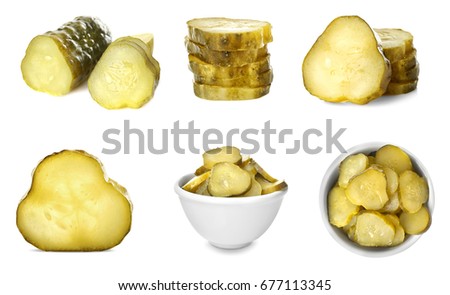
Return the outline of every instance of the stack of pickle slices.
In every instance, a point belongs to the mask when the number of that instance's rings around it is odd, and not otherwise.
[[[258,98],[268,94],[273,78],[273,74],[270,64],[270,55],[266,45],[272,41],[271,24],[263,21],[220,18],[201,18],[191,20],[187,22],[189,33],[185,39],[185,43],[189,56],[189,68],[194,74],[193,86],[195,95],[208,100],[244,100]]]
[[[390,82],[386,90],[386,94],[402,94],[410,92],[417,88],[418,78],[420,69],[417,59],[416,50],[413,45],[413,35],[406,31],[399,29],[374,29],[380,38],[384,54],[391,64],[392,73]]]

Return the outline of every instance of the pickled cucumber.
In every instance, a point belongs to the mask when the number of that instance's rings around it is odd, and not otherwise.
[[[377,150],[375,157],[376,164],[388,167],[392,169],[399,175],[403,172],[407,170],[412,170],[412,163],[410,158],[407,153],[400,148],[396,146],[392,145],[386,145]]]
[[[400,82],[390,82],[385,93],[387,95],[396,95],[408,93],[413,91],[417,89],[418,81],[419,80],[412,80],[414,81]]]
[[[192,54],[207,63],[220,66],[231,67],[239,67],[256,61],[264,56],[268,55],[268,50],[266,45],[258,49],[254,49],[242,51],[224,51],[212,50],[203,45],[190,41],[189,38],[185,38],[185,43],[188,53]]]
[[[105,52],[99,61],[88,80],[88,87],[92,97],[98,104],[107,109],[134,108],[139,108],[146,104],[153,96],[159,81],[160,73],[160,67],[158,62],[152,57],[153,47],[153,35],[149,34],[134,36],[120,38],[114,41]]]
[[[21,63],[21,69],[24,80],[32,89],[54,95],[62,95],[66,94],[78,86],[86,80],[103,53],[111,42],[111,37],[108,27],[97,18],[85,16],[80,16],[71,21],[66,23],[56,30],[39,35],[32,39],[26,51],[26,54]]]
[[[101,163],[93,156],[83,151],[71,150],[65,150],[48,156],[42,160],[34,171],[31,187],[26,196],[20,203],[17,209],[17,226],[25,240],[41,250],[50,251],[99,251],[109,249],[119,244],[130,230],[132,217],[132,206],[127,197],[126,189],[106,176]]]
[[[381,47],[372,29],[364,20],[357,16],[341,16],[332,21],[314,44],[304,59],[302,68],[303,74],[303,79],[306,90],[316,97],[329,102],[343,102],[347,101],[357,104],[365,104],[379,97],[385,92],[390,80],[391,72],[390,64],[383,54]]]
[[[221,147],[209,150],[203,153],[202,158],[203,156],[203,166],[207,169],[212,169],[215,164],[223,162],[231,163],[237,165],[241,164],[242,160],[242,156],[239,149],[235,147],[228,146]]]
[[[414,48],[413,45],[413,35],[406,31],[399,29],[386,28],[382,29],[373,29],[377,33],[381,40],[381,44],[384,53],[391,63],[393,63],[402,59],[408,54],[412,52]]]
[[[226,79],[222,79],[209,76],[194,75],[194,81],[200,84],[215,86],[226,87],[259,87],[269,85],[273,82],[273,73],[271,69],[267,71],[262,73],[256,76],[252,77],[248,76],[244,76],[236,78]]]
[[[187,22],[189,33],[189,39],[195,42],[205,46],[212,50],[224,51],[253,50],[261,48],[266,44],[273,41],[270,22],[242,19],[214,18],[205,18],[193,19]]]
[[[408,82],[418,80],[420,69],[419,63],[415,63],[417,64],[412,68],[408,70],[401,71],[397,71],[392,73],[391,82],[389,83],[398,82]]]
[[[214,165],[211,170],[211,174],[209,179],[208,188],[209,193],[213,196],[220,197],[228,197],[245,194],[252,186],[252,178],[249,173],[242,169],[238,166],[234,164],[225,162],[221,162]]]
[[[263,86],[259,87],[224,87],[201,84],[194,82],[193,84],[194,88],[194,92],[196,96],[209,100],[242,100],[255,99],[263,96],[269,93],[270,89],[270,85]]]
[[[197,57],[189,53],[189,69],[196,75],[207,77],[210,79],[230,79],[247,77],[250,78],[255,78],[261,74],[270,70],[270,55],[265,56],[254,62],[245,65],[240,67],[223,67],[215,65],[210,64],[203,61]]]

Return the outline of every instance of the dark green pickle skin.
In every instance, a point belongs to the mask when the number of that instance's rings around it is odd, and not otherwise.
[[[75,88],[86,80],[105,50],[112,41],[111,34],[107,26],[99,19],[95,17],[83,16],[79,16],[73,20],[64,24],[56,30],[46,32],[43,36],[48,36],[55,40],[61,52],[64,56],[72,72],[73,78],[71,89]]]

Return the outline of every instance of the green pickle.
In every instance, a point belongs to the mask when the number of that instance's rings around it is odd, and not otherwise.
[[[31,40],[26,51],[26,54],[22,61],[21,67],[23,78],[30,87],[35,90],[53,95],[62,95],[66,94],[78,86],[86,80],[103,53],[111,42],[111,35],[107,26],[99,18],[84,16],[79,16],[73,20],[64,24],[56,30],[50,31],[37,36]]]

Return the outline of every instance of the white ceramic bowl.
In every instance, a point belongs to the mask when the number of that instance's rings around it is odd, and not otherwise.
[[[324,175],[320,190],[320,207],[324,224],[331,236],[342,246],[351,251],[360,255],[372,257],[381,257],[393,255],[402,252],[414,244],[422,235],[410,235],[406,237],[404,242],[399,245],[391,247],[363,247],[350,240],[342,230],[330,224],[328,217],[328,205],[327,203],[328,193],[335,184],[338,177],[338,171],[340,163],[349,155],[361,153],[368,154],[375,152],[380,148],[389,143],[375,142],[369,142],[354,147],[350,149],[345,153],[336,158],[334,162],[330,166]],[[425,167],[416,156],[404,148],[399,146],[404,151],[408,154],[412,162],[414,170],[420,175],[426,179],[429,189],[429,199],[427,205],[431,215],[434,208],[434,191],[430,177]]]
[[[223,198],[200,195],[188,192],[181,188],[185,183],[193,177],[193,173],[184,176],[175,183],[175,190],[179,197],[183,209],[188,219],[197,232],[214,246],[225,249],[236,249],[245,247],[249,245],[258,238],[270,227],[278,212],[287,189],[261,196],[232,198]]]

